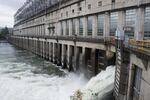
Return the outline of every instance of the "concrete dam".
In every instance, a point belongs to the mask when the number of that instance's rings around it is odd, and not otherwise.
[[[89,79],[97,75],[100,79],[105,73],[105,69],[107,73],[114,71],[107,67],[114,64],[115,66],[113,94],[115,100],[149,100],[150,96],[150,56],[150,0],[42,0],[27,0],[25,4],[17,11],[14,17],[15,21],[13,34],[8,37],[7,40],[14,45],[21,48],[29,51],[49,61],[58,66],[61,66],[62,69],[66,69],[70,72],[78,73],[83,73],[85,77]],[[88,98],[85,98],[81,96],[81,100],[92,100]],[[91,99],[94,100],[100,100],[99,96],[97,99]],[[112,76],[113,72],[109,75]]]

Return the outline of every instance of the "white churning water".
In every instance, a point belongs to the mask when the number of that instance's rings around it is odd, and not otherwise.
[[[20,50],[14,47],[7,43],[0,43],[0,100],[70,100],[70,96],[73,95],[76,90],[81,89],[81,92],[83,92],[83,100],[97,100],[95,96],[94,99],[89,99],[94,97],[93,96],[93,92],[94,93],[100,97],[106,93],[112,90],[114,79],[114,74],[115,70],[114,67],[110,67],[106,69],[108,70],[102,72],[94,78],[93,78],[88,82],[83,76],[83,75],[78,76],[73,73],[69,73],[64,71],[48,62],[34,55],[23,50]]]
[[[41,68],[39,63],[41,63],[43,59],[41,59],[36,56],[32,54],[29,54],[25,51],[16,49],[10,45],[8,44],[0,44],[0,100],[70,100],[70,96],[78,89],[84,86],[87,82],[82,76],[78,76],[72,73],[70,73],[62,71],[62,72],[66,74],[66,75],[61,77],[54,73],[60,73],[61,70],[59,68],[54,70],[56,72],[49,74],[44,74],[40,68]],[[45,61],[45,63],[49,63],[47,62]]]
[[[74,94],[73,98],[81,100],[78,98],[82,98],[82,100],[112,100],[112,91],[114,86],[115,70],[115,66],[110,66],[105,70],[107,71],[103,71],[97,75],[98,76],[92,78],[86,85],[86,86],[81,89]]]

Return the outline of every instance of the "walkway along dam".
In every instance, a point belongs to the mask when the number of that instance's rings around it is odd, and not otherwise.
[[[65,69],[67,69],[76,73],[84,73],[86,77],[90,78],[96,75],[107,68],[107,66],[112,65],[116,65],[114,89],[114,96],[116,100],[149,100],[150,96],[150,0],[41,0],[27,0],[27,2],[16,12],[15,17],[14,34],[8,37],[9,42],[19,47],[30,51],[60,66]]]

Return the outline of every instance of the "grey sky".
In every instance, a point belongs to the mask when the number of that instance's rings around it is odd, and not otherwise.
[[[13,14],[14,16],[14,14],[17,10],[17,9],[21,7],[22,4],[23,6],[23,3],[27,0],[0,0],[0,27],[6,27],[4,26],[12,27],[14,23]]]

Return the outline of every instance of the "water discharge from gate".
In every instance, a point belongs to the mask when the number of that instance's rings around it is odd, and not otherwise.
[[[70,96],[74,94],[75,91],[82,88],[87,84],[88,80],[83,77],[83,75],[77,75],[73,73],[70,73],[64,70],[61,70],[61,68],[55,66],[49,62],[44,60],[41,58],[35,55],[24,50],[19,50],[21,49],[16,48],[8,43],[0,43],[0,91],[1,89],[0,94],[1,100],[52,100],[70,100]],[[113,80],[115,79],[110,79]]]

